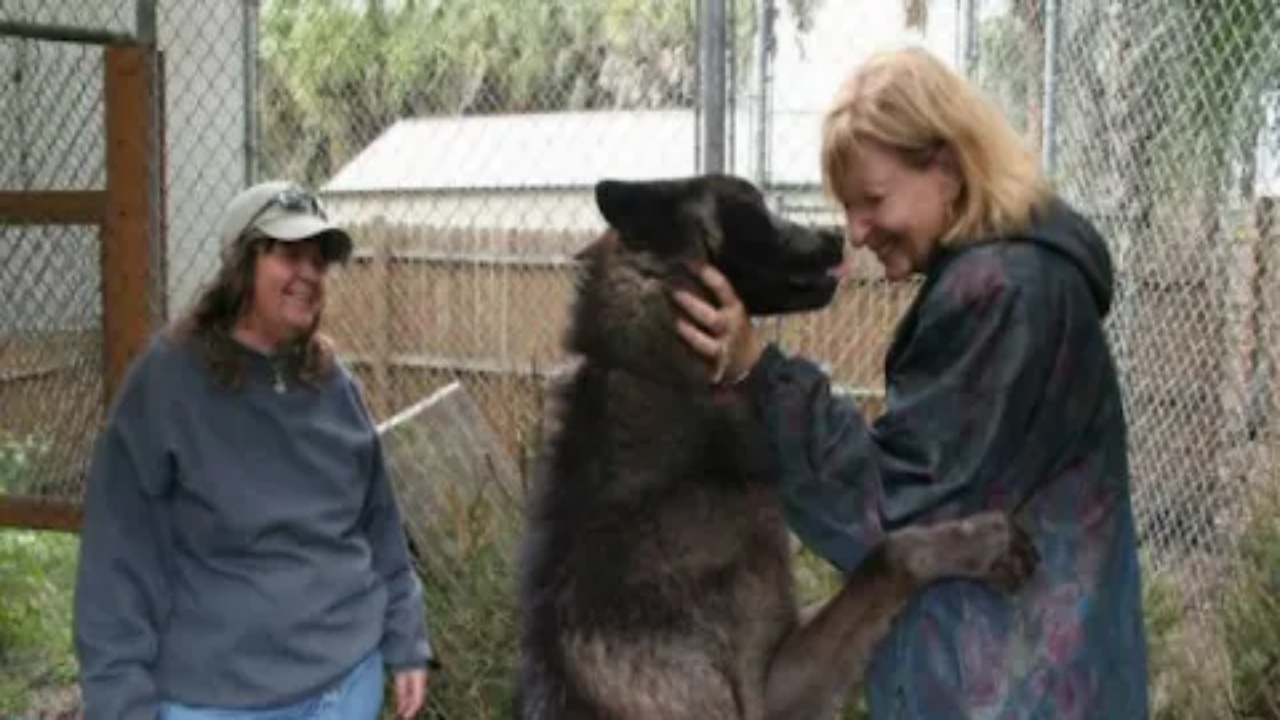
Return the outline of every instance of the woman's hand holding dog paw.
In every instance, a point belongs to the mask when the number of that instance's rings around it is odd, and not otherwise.
[[[677,318],[677,331],[692,348],[710,362],[713,369],[711,379],[712,384],[734,384],[746,377],[763,351],[763,343],[756,338],[752,324],[741,301],[724,275],[709,264],[699,267],[699,278],[715,297],[719,307],[709,304],[690,293],[680,290],[674,291],[674,299],[684,312],[684,317]]]

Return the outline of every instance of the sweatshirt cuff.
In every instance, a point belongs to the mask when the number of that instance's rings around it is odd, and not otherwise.
[[[442,665],[435,656],[434,650],[429,641],[423,639],[414,645],[409,652],[392,650],[384,644],[383,649],[384,663],[388,669],[395,671],[419,669],[426,669],[432,671],[440,669]]]

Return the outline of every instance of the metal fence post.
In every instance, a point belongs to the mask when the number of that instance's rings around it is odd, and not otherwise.
[[[1056,86],[1058,46],[1060,14],[1057,0],[1045,0],[1043,90],[1042,109],[1042,159],[1043,171],[1050,176],[1054,175],[1056,160],[1055,135],[1056,109]]]
[[[140,44],[155,47],[157,39],[157,17],[156,0],[136,0],[135,7],[136,28],[135,34]]]
[[[756,0],[756,29],[753,49],[755,65],[755,101],[752,106],[753,140],[752,174],[756,182],[763,187],[767,180],[770,143],[770,103],[771,55],[774,41],[773,26],[775,15],[773,0]]]
[[[979,52],[978,12],[974,0],[959,0],[957,10],[960,19],[957,29],[959,52],[958,62],[967,77],[975,78],[978,70]]]
[[[725,171],[726,76],[727,30],[725,0],[702,0],[699,33],[699,124],[700,168],[702,172],[721,172]]]
[[[242,7],[243,79],[244,90],[245,186],[253,184],[257,180],[258,174],[259,132],[258,121],[258,69],[260,0],[244,0]]]

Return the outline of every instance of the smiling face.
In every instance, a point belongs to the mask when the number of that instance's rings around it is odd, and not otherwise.
[[[867,141],[856,150],[857,157],[848,163],[839,194],[844,210],[847,237],[851,245],[872,251],[883,266],[885,275],[889,280],[903,280],[924,269],[949,227],[960,184],[949,160],[949,151],[945,148],[913,162],[902,153],[877,143]]]
[[[243,340],[261,349],[270,350],[297,339],[312,330],[318,321],[323,306],[328,265],[319,242],[311,239],[293,242],[266,241],[256,257],[250,298],[238,328]]]

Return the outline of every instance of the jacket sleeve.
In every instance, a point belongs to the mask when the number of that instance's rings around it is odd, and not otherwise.
[[[810,360],[786,357],[770,344],[747,383],[775,449],[780,475],[780,491],[792,530],[808,545],[843,571],[851,571],[882,532],[908,523],[935,510],[974,485],[985,485],[982,492],[996,492],[995,474],[1010,466],[1018,453],[1020,437],[1042,394],[1043,370],[1017,288],[999,288],[968,300],[939,291],[922,303],[910,335],[887,364],[885,412],[869,426],[851,399],[835,394],[825,373]]]
[[[157,717],[159,700],[153,670],[159,643],[159,630],[168,614],[170,585],[163,567],[167,533],[162,504],[169,477],[167,456],[157,435],[162,422],[154,415],[158,404],[154,363],[146,355],[128,373],[92,453],[87,475],[76,584],[73,599],[73,637],[80,669],[85,720],[151,720]]]
[[[394,670],[400,669],[438,667],[426,628],[423,590],[409,553],[400,513],[388,472],[382,443],[375,430],[369,494],[362,515],[362,525],[371,547],[374,567],[384,582],[388,598],[381,650],[385,664]],[[371,428],[374,424],[357,386],[357,400]]]

